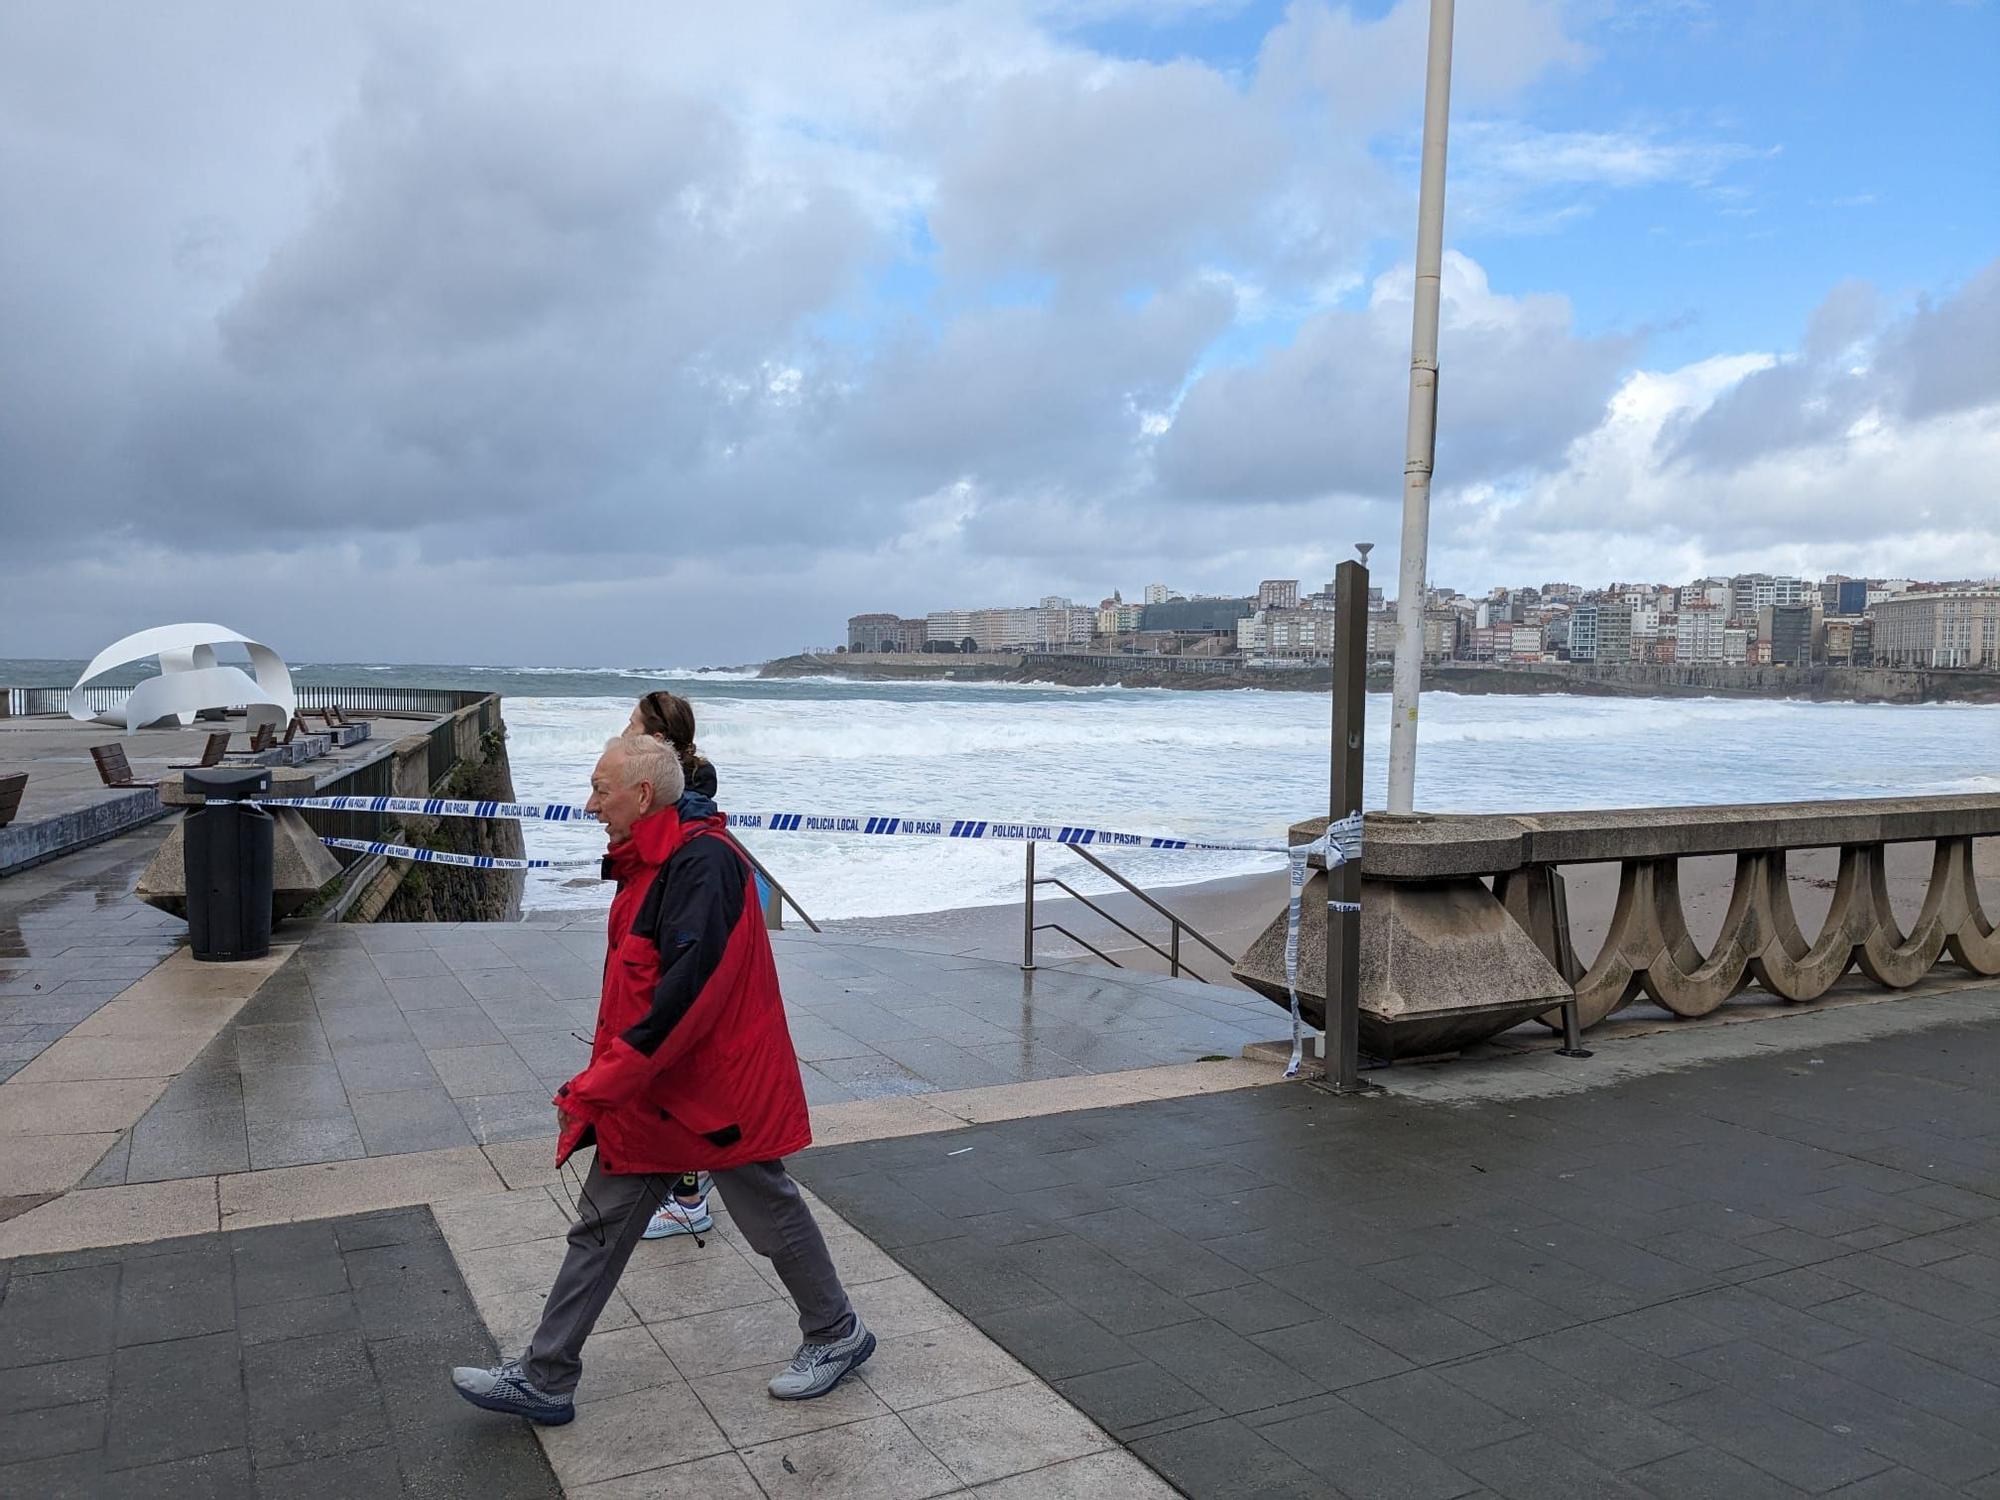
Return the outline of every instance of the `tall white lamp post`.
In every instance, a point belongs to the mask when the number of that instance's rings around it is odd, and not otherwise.
[[[1437,359],[1446,156],[1454,0],[1431,0],[1424,124],[1423,128],[1403,516],[1397,602],[1397,642],[1395,654],[1387,804],[1390,814],[1413,812],[1419,693],[1423,655],[1429,509],[1435,450],[1438,376]]]

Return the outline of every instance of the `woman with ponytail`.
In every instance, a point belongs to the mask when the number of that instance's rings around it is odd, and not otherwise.
[[[694,708],[688,700],[669,691],[662,690],[646,694],[640,700],[628,722],[627,733],[645,735],[664,741],[673,749],[682,766],[687,793],[712,800],[717,790],[717,776],[712,764],[696,752]]]
[[[686,788],[675,809],[682,822],[713,816],[718,810],[714,798],[719,782],[713,765],[696,751],[694,708],[687,699],[664,689],[643,695],[633,712],[625,732],[664,741],[681,763]],[[671,1191],[653,1215],[642,1237],[648,1240],[708,1233],[713,1227],[713,1217],[706,1203],[710,1184],[706,1173],[684,1173],[671,1178]]]

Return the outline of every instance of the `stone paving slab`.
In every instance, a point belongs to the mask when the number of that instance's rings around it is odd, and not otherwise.
[[[602,964],[600,919],[588,924],[334,926],[311,930],[297,956],[182,1070],[123,1143],[100,1143],[87,1185],[94,1187],[540,1140],[551,1131],[551,1094],[586,1064]],[[777,957],[810,1106],[833,1114],[949,1094],[959,1114],[916,1111],[929,1129],[1051,1107],[1043,1090],[1069,1084],[1090,1102],[1104,1102],[1103,1075],[1183,1068],[1209,1057],[1266,1078],[1271,1068],[1238,1061],[1246,1042],[1272,1035],[1283,1022],[1261,998],[1181,981],[1126,982],[1106,973],[1039,972],[975,959],[938,971],[935,956],[781,934]]]
[[[69,855],[56,864],[0,878],[0,1082],[18,1072],[184,943],[186,924],[137,901],[130,892],[168,830],[161,825],[123,834],[94,848]]]
[[[453,1395],[445,1375],[451,1364],[491,1358],[496,1351],[430,1211],[416,1208],[0,1262],[0,1495],[41,1497],[162,1496],[559,1496],[551,1466],[524,1425],[492,1421]]]
[[[1849,1012],[1784,1024],[1829,1027],[1824,1044],[1645,1073],[1623,1067],[1615,1089],[1453,1104],[1390,1096],[1338,1099],[1302,1085],[1128,1105],[811,1151],[795,1164],[800,1179],[964,1316],[1175,1485],[1193,1496],[1719,1496],[2000,1495],[2000,1104],[2000,1024],[1937,1025],[1940,996],[1929,1028],[1858,1037]]]
[[[872,1360],[831,1395],[809,1403],[776,1403],[764,1385],[798,1340],[797,1314],[769,1265],[746,1248],[717,1195],[715,1228],[700,1244],[685,1238],[641,1244],[585,1353],[576,1422],[538,1433],[566,1493],[578,1497],[761,1497],[996,1495],[1003,1497],[1165,1497],[1170,1489],[1113,1443],[1107,1434],[820,1203],[814,1206],[836,1266],[880,1344]],[[519,1349],[538,1320],[543,1296],[562,1257],[570,1207],[567,1183],[459,1199],[436,1208],[437,1218],[477,1304],[503,1350]]]

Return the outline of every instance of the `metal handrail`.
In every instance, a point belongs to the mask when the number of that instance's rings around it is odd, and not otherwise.
[[[1195,928],[1103,861],[1079,845],[1065,844],[1064,848],[1084,859],[1098,870],[1111,878],[1133,895],[1174,924],[1178,928],[1183,929],[1227,964],[1234,964],[1235,958]]]
[[[1172,963],[1178,963],[1176,955],[1172,954],[1061,879],[1047,876],[1036,878],[1036,885],[1052,885],[1064,891],[1070,896],[1162,958]],[[1037,926],[1038,931],[1059,927],[1054,923],[1044,923]]]
[[[741,841],[732,835],[731,840],[760,876],[766,880],[784,904],[788,904],[814,934],[821,934],[822,930],[785,887]]]
[[[446,715],[495,697],[493,693],[467,689],[400,688],[365,684],[350,686],[294,683],[295,705],[302,710],[335,707],[345,710]],[[72,688],[57,686],[0,686],[0,716],[33,716],[67,714]],[[133,687],[127,686],[86,686],[81,689],[82,700],[97,712],[122,706]]]
[[[1071,941],[1086,949],[1103,961],[1113,967],[1124,968],[1117,960],[1060,924],[1056,923],[1043,924],[1035,930],[1053,930],[1062,934]]]
[[[1030,839],[1025,845],[1025,886],[1022,971],[1035,970],[1035,933],[1053,929],[1114,967],[1125,967],[1100,949],[1056,923],[1035,923],[1035,890],[1042,885],[1055,886],[1168,962],[1171,977],[1185,973],[1203,984],[1211,982],[1180,957],[1182,931],[1187,932],[1211,952],[1233,967],[1235,959],[1212,940],[1106,863],[1079,846],[1071,844],[1060,845],[1081,857],[1169,922],[1169,948],[1164,949],[1090,898],[1058,878],[1035,874],[1036,841]]]

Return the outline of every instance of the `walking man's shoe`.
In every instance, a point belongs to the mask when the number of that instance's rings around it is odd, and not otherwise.
[[[812,1399],[829,1393],[844,1376],[867,1360],[876,1349],[876,1337],[865,1328],[857,1313],[853,1330],[846,1338],[831,1342],[802,1342],[789,1366],[770,1381],[768,1388],[773,1397],[784,1400]]]
[[[651,1216],[642,1238],[649,1241],[679,1236],[695,1236],[705,1234],[714,1229],[714,1221],[705,1197],[690,1205],[670,1196]]]
[[[453,1383],[459,1394],[474,1405],[490,1410],[525,1417],[543,1425],[561,1425],[572,1421],[576,1412],[571,1394],[551,1395],[540,1390],[527,1380],[518,1362],[510,1360],[495,1368],[457,1367],[453,1370]]]

